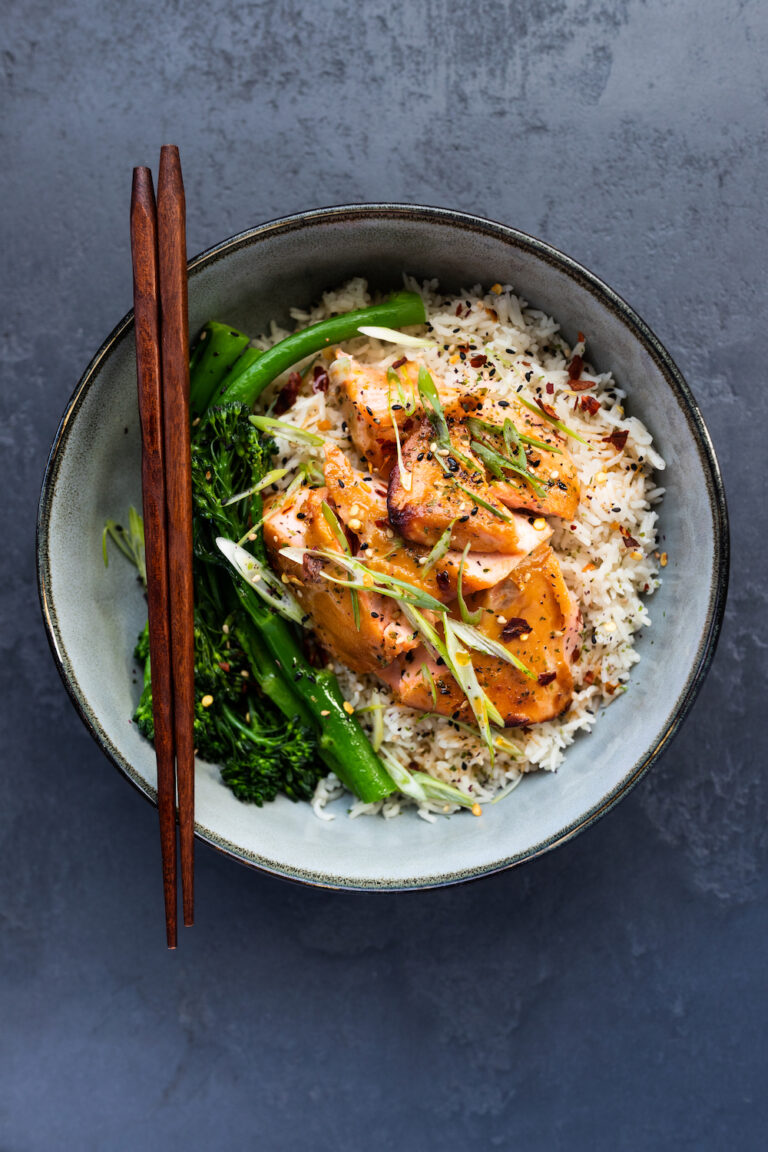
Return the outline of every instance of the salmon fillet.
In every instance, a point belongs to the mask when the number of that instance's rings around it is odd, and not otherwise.
[[[551,548],[543,544],[521,562],[506,581],[471,598],[471,607],[485,609],[478,630],[506,647],[538,677],[533,682],[511,664],[475,651],[471,654],[478,681],[501,714],[507,727],[525,726],[557,718],[571,703],[573,691],[572,663],[579,641],[579,611],[563,580],[559,564]],[[466,697],[445,666],[437,664],[421,644],[377,675],[388,684],[401,704],[471,722],[473,718]],[[434,702],[428,678],[421,669],[425,663],[434,681],[437,695]]]
[[[539,543],[548,539],[553,530],[543,519],[535,529],[528,518],[507,510],[496,496],[487,480],[482,465],[471,455],[470,436],[465,426],[453,418],[448,418],[451,441],[459,453],[477,466],[470,469],[451,456],[440,456],[434,450],[434,434],[430,421],[424,418],[402,449],[404,469],[410,476],[410,488],[397,463],[391,470],[388,487],[388,519],[402,536],[415,543],[434,545],[452,521],[451,544],[462,551],[468,544],[471,550],[521,556],[528,554]]]

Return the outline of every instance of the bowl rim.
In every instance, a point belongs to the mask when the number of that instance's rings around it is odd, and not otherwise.
[[[688,714],[712,662],[722,626],[729,580],[730,546],[727,505],[721,471],[704,418],[683,375],[655,333],[620,295],[582,264],[545,241],[498,221],[452,209],[410,203],[370,202],[323,207],[277,218],[244,230],[199,253],[187,263],[190,283],[198,272],[234,252],[269,236],[344,221],[387,219],[414,220],[477,232],[528,252],[558,268],[592,294],[627,326],[656,364],[683,409],[694,438],[703,469],[713,523],[714,551],[708,607],[695,660],[657,738],[617,784],[586,812],[569,825],[527,849],[483,866],[436,876],[373,880],[307,871],[246,851],[196,821],[195,836],[232,859],[256,870],[315,887],[361,891],[403,891],[434,888],[469,881],[519,865],[569,841],[614,807],[640,780],[668,746]],[[50,515],[59,467],[77,411],[107,356],[132,331],[134,314],[131,309],[113,329],[84,370],[64,410],[47,459],[37,513],[36,556],[38,594],[48,642],[59,674],[79,715],[104,754],[149,802],[156,805],[156,791],[137,773],[110,740],[78,684],[62,640],[50,586]]]

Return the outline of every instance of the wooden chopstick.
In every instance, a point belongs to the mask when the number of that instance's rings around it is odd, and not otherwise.
[[[158,287],[157,215],[151,172],[147,167],[134,168],[130,215],[139,409],[142,437],[142,481],[152,688],[158,787],[158,799],[167,942],[169,948],[175,948],[177,943],[176,798],[168,574],[166,542],[166,503],[161,383],[160,330]]]
[[[168,572],[175,739],[183,913],[185,926],[194,923],[194,678],[191,464],[189,406],[189,360],[185,200],[178,147],[162,146],[160,159],[157,203],[163,409]]]

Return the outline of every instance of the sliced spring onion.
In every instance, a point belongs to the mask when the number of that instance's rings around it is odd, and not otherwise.
[[[466,544],[459,566],[457,585],[457,596],[461,617],[465,625],[476,626],[482,618],[483,614],[483,608],[478,608],[474,613],[470,613],[466,605],[463,595],[463,576],[466,559],[470,549],[470,544]]]
[[[481,497],[471,489],[457,481],[456,482],[457,486],[477,504],[486,509],[499,518],[508,522],[512,522],[512,517],[508,514],[490,503]]]
[[[105,567],[108,567],[108,557],[107,542],[110,538],[118,548],[136,567],[143,585],[147,584],[144,527],[142,518],[134,507],[129,506],[129,525],[127,530],[114,520],[107,520],[102,535],[102,552]]]
[[[422,663],[420,670],[420,674],[431,694],[433,707],[436,707],[437,701],[437,695],[436,686],[433,674],[426,663]]]
[[[308,476],[308,471],[305,465],[301,465],[297,474],[288,486],[276,497],[271,506],[270,513],[276,512],[289,502],[292,497]],[[264,522],[264,517],[251,527],[237,543],[241,546],[260,530]]]
[[[446,554],[450,550],[452,530],[458,518],[453,519],[443,532],[437,542],[428,555],[425,563],[421,568],[422,573],[426,575]]]
[[[216,542],[219,549],[231,565],[258,595],[274,608],[279,614],[296,623],[301,623],[306,616],[299,603],[267,565],[262,562],[235,542],[223,537],[217,537]]]
[[[288,469],[274,469],[267,473],[256,485],[249,489],[233,496],[224,502],[222,506],[226,507],[258,493],[267,487],[284,477],[287,473]]]
[[[323,437],[281,420],[266,416],[258,415],[253,415],[248,418],[253,426],[262,431],[266,431],[290,441],[309,444],[313,446],[322,446],[325,442]]]
[[[422,402],[431,422],[437,443],[440,448],[451,449],[450,435],[439,395],[433,380],[426,368],[422,365],[419,369],[417,386]]]
[[[520,784],[525,774],[521,771],[515,780],[511,781],[490,803],[495,804],[504,799]]]
[[[489,720],[502,725],[503,721],[497,710],[478,683],[469,653],[461,649],[451,630],[452,621],[446,616],[443,617],[446,641],[441,640],[435,629],[418,610],[401,600],[400,606],[407,618],[421,634],[426,643],[444,662],[464,693],[477,720],[481,736],[488,747],[492,763],[494,756]],[[459,662],[454,657],[460,654]]]
[[[395,434],[398,464],[398,473],[400,482],[405,490],[411,492],[413,474],[406,468],[403,460],[400,436],[396,413],[393,407],[392,392],[393,376],[400,392],[404,397],[399,376],[391,367],[387,372],[388,390],[388,408],[393,424]]]
[[[350,546],[343,529],[336,514],[326,501],[322,501],[321,510],[324,518],[328,524],[337,542],[345,553],[349,556],[351,552]],[[360,632],[360,609],[358,592],[354,586],[350,586],[350,596],[355,626],[357,631]]]
[[[426,610],[444,613],[448,610],[445,605],[421,588],[387,574],[378,572],[370,568],[356,558],[323,549],[308,549],[301,547],[287,547],[280,550],[280,555],[296,563],[301,563],[305,555],[335,563],[351,574],[362,577],[360,582],[350,582],[341,580],[326,573],[322,573],[323,577],[331,582],[361,591],[368,591],[395,599],[403,598]]]
[[[514,397],[515,401],[538,416],[548,421],[564,433],[581,443],[586,445],[588,443],[583,438],[556,418],[551,416],[537,406],[525,400],[520,396],[516,394]]]
[[[410,798],[422,803],[446,803],[472,809],[476,802],[453,785],[438,780],[421,771],[410,773],[401,762],[389,750],[383,749],[380,755],[399,791]]]
[[[524,674],[528,678],[535,681],[537,679],[533,672],[513,653],[500,643],[488,637],[467,622],[461,623],[453,620],[452,625],[458,636],[468,647],[511,664]]]
[[[451,670],[462,689],[475,716],[482,737],[488,749],[492,765],[495,757],[494,737],[490,726],[491,721],[503,726],[503,719],[480,685],[469,653],[462,645],[454,628],[454,623],[450,618],[444,617],[445,645],[450,661]]]
[[[504,471],[511,471],[521,476],[533,489],[538,498],[542,498],[545,494],[544,488],[530,472],[526,466],[522,466],[512,459],[503,456],[488,446],[477,441],[472,441],[471,446],[473,451],[483,462],[491,473],[496,479],[504,481],[508,479]]]
[[[499,436],[503,435],[503,426],[489,422],[473,416],[474,417],[467,417],[466,423],[476,436],[478,430],[486,431]],[[555,454],[562,454],[562,450],[557,446],[547,443],[524,434],[517,430],[517,435],[520,441],[533,447]]]
[[[436,341],[430,339],[414,336],[386,327],[364,325],[356,329],[360,334],[386,342],[414,348],[437,347]]]

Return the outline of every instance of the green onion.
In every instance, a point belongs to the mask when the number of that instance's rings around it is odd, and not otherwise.
[[[245,491],[238,493],[227,500],[221,506],[226,507],[248,497],[256,494],[277,481],[283,478],[287,473],[288,469],[275,469],[266,473],[264,477],[253,487]]]
[[[475,716],[480,733],[488,749],[492,765],[495,753],[492,731],[490,725],[491,721],[503,726],[503,719],[480,685],[469,652],[461,646],[452,620],[446,616],[444,621],[445,639],[445,646],[450,662],[451,670],[462,689]]]
[[[420,670],[420,673],[426,685],[430,691],[434,708],[436,707],[437,701],[437,694],[435,681],[431,671],[426,663],[422,663]]]
[[[144,529],[143,519],[132,505],[129,509],[129,526],[127,530],[113,520],[107,520],[102,535],[102,553],[105,567],[108,567],[108,560],[107,541],[109,537],[118,548],[136,567],[143,585],[147,585]]]
[[[425,563],[421,568],[422,573],[426,575],[446,554],[450,550],[452,530],[458,518],[453,519],[443,532],[437,542],[428,555]]]
[[[483,614],[483,609],[479,608],[473,613],[469,612],[464,599],[462,585],[464,568],[467,556],[471,546],[468,543],[465,548],[459,565],[457,587],[457,596],[461,617],[465,625],[476,626],[482,618]]]
[[[418,390],[423,404],[432,425],[434,434],[439,447],[450,449],[451,445],[449,431],[437,389],[431,376],[425,367],[420,366],[418,376]]]
[[[583,438],[556,418],[551,416],[542,409],[524,399],[520,396],[516,394],[514,397],[515,401],[538,416],[545,419],[567,435],[586,445],[588,443]]]
[[[296,623],[302,623],[305,617],[305,613],[295,598],[275,575],[268,566],[236,543],[223,537],[218,537],[215,542],[219,549],[231,565],[256,593],[282,616]]]
[[[421,771],[411,774],[399,760],[390,751],[382,750],[381,756],[396,786],[401,793],[420,803],[436,802],[441,803],[448,803],[468,808],[474,808],[475,801],[454,786],[436,779]]]
[[[512,522],[512,517],[502,510],[485,500],[469,488],[457,481],[455,481],[458,487],[477,504],[486,509],[499,518],[507,522]]]
[[[397,344],[406,347],[418,348],[437,347],[436,341],[403,333],[388,327],[364,325],[359,326],[357,330],[360,334],[386,342]]]
[[[326,501],[322,501],[321,510],[324,518],[328,524],[338,544],[347,555],[351,556],[350,546],[342,527],[334,511]],[[357,591],[353,586],[350,591],[354,622],[357,631],[360,632],[360,613],[359,596]]]
[[[479,631],[474,627],[470,627],[471,621],[466,621],[462,624],[454,621],[454,627],[460,639],[471,648],[511,664],[524,674],[528,678],[535,681],[537,677],[521,660],[504,646]]]
[[[280,555],[299,564],[305,555],[333,562],[352,574],[359,574],[367,578],[370,583],[363,583],[343,581],[326,573],[322,573],[323,577],[333,583],[363,591],[372,592],[395,599],[406,597],[415,605],[426,610],[443,613],[447,611],[446,606],[422,589],[398,578],[371,569],[357,558],[323,549],[308,549],[300,547],[287,547],[280,550]]]
[[[387,372],[388,390],[388,408],[393,424],[396,442],[399,476],[400,481],[405,491],[410,491],[412,486],[412,474],[405,466],[403,461],[400,436],[397,418],[393,409],[392,392],[393,376],[396,382],[400,396],[404,396],[399,376],[394,369],[389,368]]]
[[[280,420],[271,417],[254,415],[249,417],[250,422],[259,430],[272,433],[290,441],[309,444],[313,446],[322,446],[325,442],[323,437]]]

